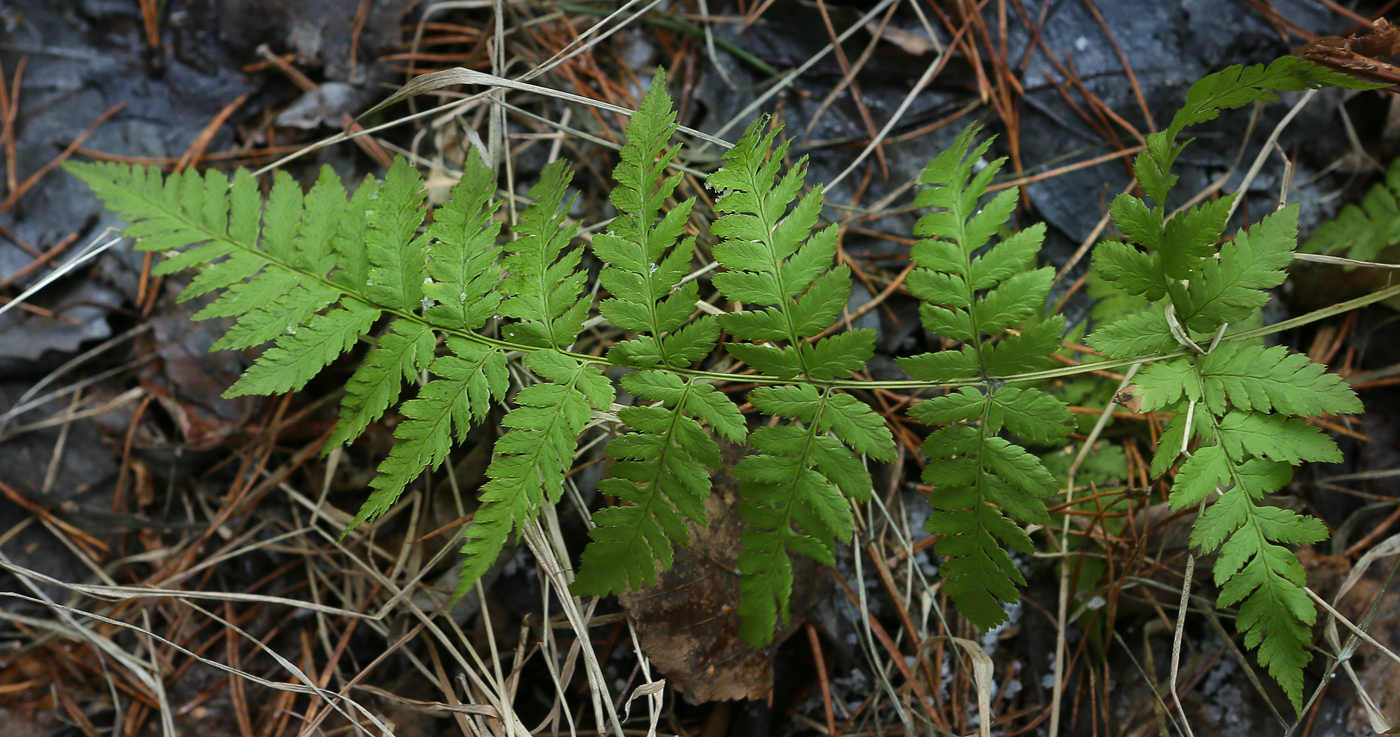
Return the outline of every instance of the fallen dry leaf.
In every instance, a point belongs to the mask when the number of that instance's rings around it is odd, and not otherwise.
[[[763,698],[773,689],[773,660],[778,646],[805,621],[804,615],[830,586],[830,576],[822,575],[820,565],[801,556],[793,558],[795,586],[791,601],[792,619],[770,647],[759,651],[740,639],[737,606],[740,596],[739,579],[734,570],[744,526],[738,515],[738,481],[729,472],[744,455],[742,448],[720,441],[726,466],[714,476],[714,490],[705,507],[709,523],[704,529],[691,525],[691,546],[677,550],[673,567],[660,576],[657,586],[618,597],[635,624],[642,649],[672,685],[692,703]]]

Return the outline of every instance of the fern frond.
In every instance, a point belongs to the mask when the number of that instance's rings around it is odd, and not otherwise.
[[[1040,322],[1053,274],[1050,268],[1032,269],[1044,232],[1043,226],[1030,227],[982,251],[1015,210],[1017,191],[1005,190],[979,209],[979,204],[1003,160],[994,161],[973,175],[973,168],[990,146],[990,139],[974,146],[979,127],[966,129],[949,149],[934,159],[923,172],[917,205],[938,208],[919,220],[915,233],[922,238],[911,251],[918,268],[908,276],[909,291],[921,300],[921,316],[927,329],[964,343],[961,349],[899,359],[900,366],[918,379],[932,381],[1003,376],[1044,367],[1060,344],[1065,322],[1057,316]],[[931,533],[944,535],[934,549],[944,560],[941,570],[946,589],[965,617],[987,629],[1006,620],[1000,601],[1015,602],[1024,579],[1002,547],[1003,543],[1028,554],[1034,550],[1028,536],[1005,512],[1023,521],[1042,524],[1049,520],[1044,499],[1056,493],[1058,484],[1036,456],[998,436],[1004,427],[1028,441],[1046,443],[1058,441],[1072,428],[1071,415],[1062,402],[1038,390],[989,386],[986,390],[971,388],[919,403],[908,412],[911,418],[926,424],[951,425],[929,435],[922,450],[929,459],[923,479],[936,487],[928,499],[936,510],[926,525]],[[1009,329],[1031,321],[1032,325],[1018,335],[1003,335]]]
[[[1291,262],[1296,244],[1298,205],[1293,204],[1265,217],[1246,232],[1238,232],[1234,239],[1221,246],[1218,258],[1209,260],[1192,273],[1189,288],[1179,283],[1170,285],[1168,289],[1180,320],[1189,328],[1208,333],[1223,323],[1239,323],[1267,303],[1269,296],[1265,290],[1280,285],[1286,278],[1285,266]]]
[[[714,286],[738,308],[717,318],[694,315],[698,285],[687,278],[696,246],[685,234],[695,201],[674,203],[675,117],[660,73],[630,125],[611,198],[620,216],[592,245],[601,262],[602,316],[632,334],[602,358],[566,352],[582,330],[591,302],[568,208],[569,167],[560,161],[546,167],[510,243],[498,246],[494,176],[476,157],[426,230],[422,179],[404,160],[396,161],[382,182],[369,176],[350,194],[329,168],[306,193],[286,174],[275,175],[266,204],[251,173],[159,173],[111,164],[66,165],[127,221],[140,249],[166,253],[155,274],[195,270],[180,299],[211,298],[196,316],[234,318],[216,347],[245,348],[272,343],[227,393],[234,395],[294,391],[362,339],[372,346],[350,380],[330,445],[350,443],[400,401],[404,385],[422,379],[352,528],[383,514],[424,470],[437,468],[508,392],[507,355],[523,355],[525,383],[506,418],[467,538],[459,596],[475,585],[510,536],[558,499],[589,418],[613,411],[614,387],[598,366],[631,370],[620,381],[639,402],[616,413],[631,429],[610,442],[613,476],[599,487],[620,502],[598,512],[575,592],[604,594],[651,584],[688,537],[687,522],[704,523],[709,471],[721,463],[711,430],[738,443],[747,435],[744,416],[693,364],[713,352],[722,327],[733,339],[724,350],[761,375],[748,400],[775,421],[753,433],[751,454],[735,467],[742,497],[741,635],[763,645],[789,614],[793,553],[831,564],[836,543],[854,535],[853,504],[872,492],[864,459],[893,460],[894,440],[882,417],[842,388],[873,354],[873,330],[854,330],[820,338],[848,304],[851,271],[836,263],[838,227],[820,228],[822,187],[803,193],[807,160],[783,172],[787,146],[763,119],[751,126],[708,182],[718,190]],[[1119,359],[1172,355],[1140,372],[1137,389],[1145,408],[1179,413],[1164,429],[1150,467],[1159,477],[1181,462],[1169,503],[1176,509],[1205,505],[1192,540],[1203,552],[1220,551],[1215,570],[1222,606],[1236,606],[1245,641],[1299,709],[1313,610],[1305,595],[1303,570],[1285,546],[1322,540],[1321,522],[1265,503],[1291,481],[1293,464],[1339,459],[1336,444],[1303,416],[1358,411],[1361,405],[1343,381],[1296,354],[1239,341],[1225,327],[1256,318],[1294,252],[1298,208],[1285,208],[1220,245],[1233,199],[1224,197],[1170,217],[1165,207],[1185,128],[1283,90],[1370,86],[1292,57],[1265,66],[1230,68],[1197,82],[1169,127],[1149,137],[1133,168],[1146,196],[1115,199],[1111,212],[1124,241],[1100,243],[1093,260],[1101,287],[1119,289],[1138,310],[1095,330],[1085,342]],[[1017,206],[1016,189],[986,197],[1001,160],[977,168],[990,146],[972,128],[925,168],[918,205],[932,210],[918,222],[908,287],[919,300],[923,326],[960,346],[899,361],[919,383],[956,382],[964,388],[913,406],[910,417],[935,426],[923,448],[946,589],[969,620],[985,628],[999,624],[1023,579],[1006,547],[1032,551],[1021,522],[1048,523],[1046,501],[1060,485],[1039,459],[1018,443],[1058,443],[1074,424],[1064,404],[1049,394],[1003,381],[1044,368],[1062,343],[1064,319],[1042,317],[1054,274],[1035,265],[1044,226],[998,238]],[[1393,168],[1387,185],[1318,239],[1352,243],[1354,257],[1399,237],[1386,232],[1367,241],[1353,231],[1397,219],[1400,168]],[[500,338],[477,333],[501,320]]]
[[[494,562],[511,532],[533,522],[545,500],[556,503],[563,494],[563,480],[572,464],[578,437],[590,417],[590,408],[601,411],[610,410],[616,393],[611,383],[596,367],[585,365],[558,351],[547,349],[528,354],[523,364],[545,382],[526,387],[515,397],[516,409],[507,414],[502,424],[510,430],[495,443],[496,457],[486,470],[487,481],[478,495],[481,503],[464,535],[468,539],[461,552],[466,554],[456,595],[464,595]]]
[[[1382,250],[1400,242],[1400,205],[1396,202],[1400,194],[1400,157],[1390,163],[1384,182],[1375,183],[1358,204],[1348,204],[1331,220],[1317,227],[1301,249],[1311,253],[1338,254],[1345,253],[1348,258],[1364,261],[1375,261]]]
[[[742,536],[743,551],[737,559],[741,591],[741,637],[757,646],[771,642],[775,627],[788,621],[792,576],[791,553],[798,553],[828,565],[834,564],[834,541],[851,539],[855,526],[849,499],[867,501],[872,488],[870,476],[849,446],[863,443],[874,459],[893,460],[893,438],[878,416],[848,396],[806,385],[762,387],[750,393],[750,401],[765,414],[799,420],[790,424],[759,428],[750,437],[750,445],[760,453],[746,457],[734,468],[734,476],[740,479],[741,517],[750,527]]]
[[[658,561],[663,572],[672,565],[672,541],[685,546],[690,541],[685,520],[706,525],[705,502],[712,490],[708,468],[716,469],[723,465],[718,446],[695,418],[703,418],[731,441],[741,442],[745,434],[744,420],[736,407],[710,384],[660,371],[641,371],[624,376],[622,386],[639,398],[659,402],[656,406],[623,407],[617,414],[634,431],[611,440],[607,452],[619,461],[612,465],[609,478],[599,482],[599,490],[629,504],[602,508],[593,514],[592,542],[584,551],[573,589],[579,595],[603,595],[655,584]]]
[[[1318,542],[1327,536],[1320,521],[1260,503],[1289,482],[1293,465],[1306,461],[1340,461],[1337,445],[1317,428],[1292,415],[1356,412],[1362,406],[1341,379],[1284,348],[1218,340],[1225,326],[1255,317],[1269,298],[1267,290],[1282,284],[1296,244],[1298,206],[1286,206],[1218,247],[1233,197],[1225,197],[1167,221],[1164,202],[1176,178],[1169,169],[1188,142],[1175,143],[1182,129],[1253,101],[1277,99],[1271,90],[1300,90],[1327,84],[1354,88],[1356,81],[1289,56],[1264,67],[1232,67],[1195,83],[1169,129],[1151,135],[1134,168],[1153,205],[1125,194],[1113,202],[1114,224],[1134,244],[1101,244],[1094,261],[1102,276],[1116,288],[1154,301],[1145,312],[1129,315],[1096,330],[1087,340],[1091,346],[1118,357],[1143,357],[1185,349],[1191,354],[1148,366],[1138,375],[1136,390],[1145,411],[1172,409],[1197,418],[1189,433],[1181,419],[1173,420],[1161,437],[1152,464],[1153,475],[1164,475],[1194,439],[1201,443],[1181,465],[1169,501],[1178,509],[1215,501],[1198,519],[1192,541],[1206,554],[1221,549],[1215,568],[1220,607],[1240,605],[1237,627],[1297,710],[1302,708],[1302,669],[1309,661],[1310,628],[1317,614],[1303,590],[1306,575],[1294,555],[1282,546]]]
[[[158,170],[107,164],[70,164],[66,168],[89,184],[108,205],[132,224],[128,230],[143,250],[164,251],[170,256],[156,268],[159,274],[204,265],[181,297],[186,299],[222,289],[222,293],[194,316],[198,319],[220,316],[233,316],[237,322],[214,347],[249,347],[275,339],[278,343],[262,355],[227,395],[277,392],[298,389],[351,345],[377,320],[381,308],[363,300],[345,300],[340,308],[320,315],[320,311],[340,300],[344,292],[327,278],[332,261],[326,256],[334,229],[326,218],[337,217],[336,200],[344,201],[344,191],[334,173],[326,167],[307,201],[331,213],[306,212],[300,187],[285,173],[277,177],[264,213],[255,181],[245,170],[235,174],[232,183],[220,172],[174,174],[163,180]]]
[[[1176,176],[1169,173],[1173,164],[1188,143],[1176,144],[1176,137],[1187,127],[1215,119],[1221,111],[1235,109],[1256,101],[1270,102],[1279,100],[1274,91],[1298,91],[1328,86],[1355,89],[1376,89],[1383,85],[1364,82],[1297,57],[1284,56],[1267,65],[1232,66],[1198,80],[1188,91],[1186,103],[1166,129],[1148,136],[1146,150],[1135,160],[1134,171],[1144,191],[1161,207],[1165,202],[1166,192],[1176,183]]]
[[[424,217],[423,204],[426,196],[421,177],[403,158],[398,157],[371,198],[366,213],[365,246],[370,264],[367,283],[368,293],[376,302],[397,310],[411,311],[423,309],[423,290],[428,240],[426,236],[417,234]]]
[[[456,442],[463,442],[470,427],[484,419],[493,401],[500,402],[504,397],[508,384],[505,358],[500,350],[454,337],[447,342],[451,353],[434,360],[429,370],[436,377],[423,386],[416,397],[404,403],[399,410],[406,418],[394,431],[395,442],[389,454],[378,467],[378,474],[371,482],[371,494],[345,532],[384,514],[396,503],[404,488],[426,469],[434,469],[441,465]],[[397,376],[397,369],[391,367],[385,372]]]
[[[339,419],[325,447],[332,448],[353,442],[372,423],[378,420],[388,408],[398,402],[404,383],[413,381],[432,362],[436,339],[435,334],[429,325],[399,318],[393,322],[346,384],[346,396],[341,405]]]
[[[509,274],[502,287],[506,295],[498,310],[505,317],[518,318],[518,322],[505,326],[502,331],[507,340],[525,345],[552,348],[567,348],[582,330],[590,300],[581,294],[588,272],[578,270],[583,252],[581,248],[567,249],[578,227],[568,222],[564,199],[572,174],[566,161],[560,160],[545,166],[539,182],[527,193],[535,200],[522,215],[515,229],[516,239],[508,247],[509,254],[501,262]]]
[[[1166,301],[1160,301],[1153,304],[1144,312],[1128,314],[1099,327],[1085,339],[1089,346],[1111,357],[1130,358],[1169,353],[1181,347],[1172,334],[1165,312]]]
[[[613,297],[600,303],[600,313],[618,327],[641,332],[636,338],[613,345],[608,355],[615,363],[646,369],[624,376],[622,385],[637,398],[657,405],[626,407],[617,416],[633,431],[609,441],[608,453],[618,460],[598,489],[626,503],[593,513],[592,543],[585,549],[572,591],[580,595],[605,595],[656,583],[657,563],[664,572],[672,564],[672,542],[688,545],[687,519],[705,525],[705,502],[712,490],[708,469],[721,467],[719,447],[696,420],[703,420],[731,442],[742,443],[746,434],[745,421],[735,405],[708,383],[692,378],[683,379],[662,369],[684,368],[714,350],[720,332],[712,316],[690,320],[699,291],[695,281],[683,281],[692,263],[695,240],[682,234],[694,204],[693,197],[662,214],[681,177],[665,174],[679,147],[668,144],[676,126],[671,101],[665,90],[665,75],[659,70],[645,99],[629,124],[610,199],[619,212],[609,231],[593,238],[594,254],[608,264],[600,273],[600,283]]]
[[[826,381],[861,369],[873,352],[874,332],[865,328],[809,342],[834,322],[849,298],[850,274],[847,265],[832,267],[839,232],[834,225],[813,233],[823,205],[820,186],[798,199],[806,174],[806,158],[778,178],[788,143],[773,145],[781,129],[763,133],[768,121],[765,117],[752,124],[707,183],[722,192],[714,207],[723,214],[711,228],[721,239],[713,254],[725,270],[713,276],[714,285],[728,298],[750,308],[720,316],[719,324],[739,341],[724,344],[729,354],[768,376]],[[744,501],[739,512],[748,525],[738,563],[741,579],[741,635],[753,644],[768,644],[778,623],[788,620],[792,570],[789,554],[796,552],[826,563],[833,560],[833,541],[850,539],[853,528],[848,497],[862,499],[870,493],[871,481],[852,448],[880,461],[894,458],[893,436],[869,407],[845,395],[805,385],[761,387],[750,393],[750,401],[762,412],[792,422],[755,431],[749,443],[761,453],[744,459],[734,469]]]
[[[350,199],[328,166],[308,195],[286,174],[278,173],[265,209],[248,172],[236,172],[232,183],[220,172],[175,174],[163,180],[158,171],[99,164],[76,164],[69,167],[133,225],[129,230],[145,249],[167,251],[160,273],[203,265],[182,298],[223,291],[195,317],[233,316],[237,323],[214,347],[245,347],[276,340],[228,391],[227,396],[274,393],[298,389],[368,332],[384,312],[398,316],[351,379],[332,443],[350,442],[397,401],[403,383],[426,369],[435,377],[401,408],[406,419],[395,430],[396,442],[371,484],[372,493],[349,528],[380,516],[424,469],[439,466],[473,422],[482,420],[493,401],[502,401],[507,387],[504,355],[499,349],[461,337],[448,339],[449,354],[433,359],[435,333],[416,313],[426,308],[424,286],[444,297],[440,288],[479,297],[459,313],[436,311],[434,322],[461,333],[477,328],[495,311],[489,294],[498,275],[493,256],[489,173],[469,167],[467,181],[457,189],[464,196],[426,236],[418,233],[424,215],[421,177],[400,158],[381,183],[369,177]],[[428,268],[430,237],[440,249],[438,261]]]
[[[1208,415],[1196,428],[1215,441],[1198,449],[1182,464],[1170,497],[1171,507],[1180,509],[1200,504],[1219,491],[1220,497],[1197,519],[1191,542],[1206,554],[1221,550],[1214,569],[1216,585],[1221,587],[1218,607],[1240,605],[1237,627],[1245,636],[1246,648],[1258,648],[1258,658],[1284,690],[1296,709],[1301,709],[1302,669],[1310,660],[1311,627],[1317,615],[1304,590],[1306,573],[1294,554],[1282,545],[1313,544],[1327,538],[1327,531],[1320,521],[1291,511],[1258,503],[1268,494],[1279,490],[1291,480],[1292,465],[1304,460],[1335,461],[1341,459],[1333,441],[1300,420],[1274,415],[1230,410],[1219,423]],[[1180,431],[1162,437],[1168,458],[1175,458],[1182,447]]]
[[[323,314],[310,316],[302,329],[289,325],[285,334],[277,337],[275,345],[263,353],[225,393],[225,397],[274,394],[299,389],[337,357],[351,348],[360,336],[368,332],[379,315],[379,310],[352,298],[343,301],[344,309],[333,309]]]
[[[495,198],[496,181],[493,171],[477,156],[468,156],[462,180],[452,188],[450,200],[435,211],[433,224],[428,228],[427,271],[432,280],[423,286],[425,297],[436,302],[423,313],[427,319],[442,327],[460,330],[477,330],[495,314],[502,297],[495,289],[501,273],[495,263],[498,253],[496,244],[501,224],[493,217],[500,204]]]
[[[1202,359],[1200,369],[1206,403],[1211,412],[1220,415],[1226,412],[1226,401],[1240,409],[1303,416],[1361,413],[1363,407],[1353,391],[1349,389],[1338,375],[1326,372],[1324,365],[1310,361],[1306,355],[1290,352],[1283,346],[1266,347],[1240,342],[1224,343]]]
[[[396,319],[348,382],[339,420],[326,446],[330,448],[351,442],[398,401],[405,382],[411,382],[432,362],[436,339],[433,325],[454,330],[475,330],[494,314],[501,298],[494,290],[498,277],[495,243],[500,225],[491,219],[499,203],[493,201],[495,177],[478,157],[468,157],[463,180],[453,188],[453,198],[434,213],[434,223],[428,230],[426,271],[430,279],[423,282],[423,299],[435,302],[423,314],[431,324],[416,320]],[[368,204],[382,202],[378,182],[361,185],[349,207],[361,217],[375,218],[375,212]],[[330,241],[341,246],[354,235],[346,230],[364,231],[367,221],[347,217]]]

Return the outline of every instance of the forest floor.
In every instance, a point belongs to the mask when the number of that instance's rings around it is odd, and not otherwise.
[[[871,393],[901,446],[897,462],[872,464],[877,496],[835,570],[802,569],[791,623],[775,646],[758,651],[737,638],[733,575],[706,555],[731,555],[741,526],[731,509],[738,482],[718,472],[710,528],[686,562],[694,578],[614,599],[562,601],[526,544],[508,550],[475,592],[450,607],[465,511],[491,457],[486,432],[455,452],[445,472],[425,475],[388,516],[341,539],[391,441],[392,415],[352,446],[322,455],[353,361],[341,360],[302,391],[272,398],[222,398],[254,353],[208,352],[224,326],[190,319],[200,305],[176,300],[183,278],[153,275],[154,259],[124,243],[78,263],[118,223],[60,163],[101,159],[181,170],[279,167],[307,186],[326,165],[352,183],[404,156],[422,171],[435,203],[458,177],[471,146],[498,139],[511,153],[508,180],[520,195],[556,157],[575,162],[576,220],[594,226],[612,215],[607,196],[626,117],[554,92],[634,110],[661,66],[684,126],[733,141],[759,113],[772,113],[826,190],[828,220],[841,226],[840,258],[857,277],[847,321],[878,331],[870,379],[903,378],[893,359],[936,346],[907,290],[917,173],[969,123],[985,123],[1008,162],[993,189],[1021,188],[1017,224],[1048,223],[1042,262],[1056,267],[1055,305],[1073,325],[1096,319],[1088,252],[1110,230],[1108,202],[1133,186],[1132,159],[1200,77],[1232,64],[1266,63],[1326,36],[1351,34],[1397,3],[1314,0],[882,0],[673,0],[654,3],[356,0],[10,0],[0,5],[1,307],[0,374],[0,736],[533,734],[820,735],[1153,735],[1179,732],[1178,710],[1196,735],[1373,735],[1377,719],[1400,722],[1400,664],[1363,644],[1341,678],[1318,656],[1306,674],[1313,699],[1299,720],[1216,609],[1208,566],[1197,565],[1181,647],[1173,649],[1191,519],[1166,511],[1166,483],[1147,474],[1162,420],[1111,403],[1121,376],[1105,371],[1056,386],[1081,421],[1069,444],[1042,453],[1062,481],[1076,467],[1072,525],[1036,534],[1041,553],[1017,560],[1029,582],[1009,624],[985,633],[960,618],[938,586],[917,429],[896,416],[911,396]],[[1303,467],[1286,491],[1293,504],[1326,521],[1333,538],[1299,550],[1314,590],[1330,602],[1347,574],[1369,567],[1338,606],[1383,645],[1400,650],[1400,595],[1385,576],[1400,530],[1400,326],[1392,306],[1376,305],[1281,334],[1279,340],[1344,377],[1365,401],[1366,414],[1321,423],[1344,448],[1344,463]],[[1281,190],[1300,205],[1303,237],[1383,180],[1400,138],[1400,96],[1328,90],[1314,98],[1266,149],[1290,104],[1242,108],[1205,127],[1179,165],[1183,191],[1205,197],[1247,186],[1234,228],[1276,208]],[[1386,286],[1389,273],[1299,263],[1265,312],[1272,323]],[[543,89],[446,87],[355,120],[417,74],[458,67],[524,81]],[[600,444],[584,443],[570,479],[586,501],[607,465]],[[587,509],[565,502],[555,524],[575,557],[585,538]],[[719,152],[688,144],[680,158],[692,170],[713,171]],[[622,334],[595,328],[574,349],[599,354]],[[677,196],[712,202],[697,177],[686,177]],[[1060,359],[1071,365],[1088,349],[1068,343]],[[1054,551],[1073,534],[1082,540],[1068,556]]]

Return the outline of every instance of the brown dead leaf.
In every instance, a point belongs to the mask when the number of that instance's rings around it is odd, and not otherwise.
[[[773,688],[773,662],[777,647],[805,621],[804,613],[816,603],[831,584],[818,563],[802,557],[793,557],[795,587],[791,601],[792,619],[768,649],[757,650],[739,638],[740,619],[736,611],[741,592],[735,566],[744,525],[738,515],[738,481],[729,472],[745,454],[743,448],[721,441],[725,468],[714,476],[714,490],[705,507],[709,523],[704,529],[691,525],[691,546],[677,550],[673,567],[660,576],[657,586],[618,597],[635,623],[642,649],[672,685],[692,703],[763,698]]]
[[[144,336],[140,350],[157,352],[162,360],[148,365],[141,374],[141,384],[171,417],[180,431],[187,450],[206,450],[217,446],[249,420],[258,403],[252,397],[225,399],[222,394],[238,377],[245,365],[245,360],[240,353],[232,351],[209,352],[209,347],[227,331],[230,323],[224,320],[193,321],[191,317],[202,305],[203,301],[193,300],[168,307],[163,313],[152,319],[153,330]]]
[[[1118,391],[1113,397],[1113,401],[1134,413],[1141,413],[1142,399],[1138,393],[1140,391],[1136,385],[1130,385]]]

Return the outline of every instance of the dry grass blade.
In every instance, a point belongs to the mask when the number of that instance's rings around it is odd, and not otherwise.
[[[14,299],[0,306],[0,315],[21,304],[53,282],[65,276],[114,246],[122,242],[123,237],[118,235],[101,244],[97,243],[115,232],[114,229],[109,228],[90,242],[87,246],[60,267],[45,276]]]
[[[814,66],[835,48],[834,44],[827,44],[802,64],[786,73],[753,101],[735,114],[714,135],[721,136],[747,120],[751,114],[760,109],[773,97],[785,90],[795,80]],[[836,43],[841,43],[857,32],[864,29],[865,25],[874,20],[892,4],[899,0],[882,0],[837,37]],[[702,155],[707,147],[702,145],[691,155]]]
[[[1384,715],[1364,689],[1352,667],[1350,660],[1362,641],[1368,643],[1394,662],[1400,663],[1400,657],[1376,641],[1366,631],[1380,604],[1384,594],[1400,565],[1400,558],[1392,567],[1383,585],[1359,626],[1350,622],[1334,609],[1379,558],[1400,555],[1400,535],[1395,535],[1373,547],[1354,564],[1340,585],[1330,606],[1310,589],[1306,592],[1329,614],[1324,627],[1324,635],[1336,654],[1321,684],[1327,684],[1338,665],[1344,669],[1355,688],[1372,729],[1379,734],[1393,734],[1395,726],[1389,723]],[[1340,620],[1351,633],[1345,644],[1341,643],[1336,624]],[[1308,704],[1320,697],[1320,685]]]
[[[925,87],[935,78],[944,67],[949,59],[950,51],[969,27],[966,23],[955,35],[943,52],[932,62],[880,131],[848,167],[826,184],[827,188],[833,188],[860,165],[872,152],[878,150],[882,143]]]
[[[965,652],[972,662],[972,670],[975,681],[977,706],[979,718],[979,732],[982,737],[990,737],[992,721],[996,721],[991,709],[990,693],[993,683],[993,663],[990,657],[977,642],[963,638],[949,637],[950,640]]]
[[[1057,626],[1053,668],[1054,679],[1050,711],[1049,735],[1053,737],[1058,734],[1060,722],[1059,717],[1067,674],[1065,667],[1068,602],[1071,587],[1070,583],[1071,561],[1067,555],[1061,559],[1059,596],[1056,620]],[[1075,477],[1077,471],[1115,413],[1106,410],[1100,416],[1089,436],[1083,442],[1068,470],[1064,506],[1068,510],[1074,501]],[[1143,364],[1134,362],[1125,374],[1116,391],[1121,391],[1128,386]],[[1071,525],[1067,520],[1063,534],[1059,541],[1060,552],[1067,554],[1070,549],[1069,538]],[[1055,540],[1052,534],[1050,541]]]
[[[589,106],[630,117],[635,111],[603,101],[460,67],[421,75],[411,80],[388,98],[361,114],[360,119],[408,98],[447,87],[462,84],[470,84],[518,90]],[[734,145],[722,139],[685,126],[678,126],[679,130],[704,141],[729,149]]]
[[[1294,259],[1303,261],[1355,267],[1362,267],[1386,269],[1400,269],[1400,264],[1396,264],[1357,260],[1323,254],[1295,253]]]
[[[1309,89],[1301,95],[1296,102],[1273,129],[1264,145],[1236,191],[1240,193],[1245,193],[1258,175],[1269,156],[1273,153],[1273,149],[1283,131],[1292,121],[1313,99],[1319,91],[1315,89]],[[1239,197],[1232,203],[1227,215],[1227,219],[1232,216],[1245,197]]]
[[[18,599],[45,606],[56,613],[63,621],[63,625],[51,625],[63,633],[86,642],[98,650],[105,653],[124,665],[147,689],[159,699],[161,706],[161,725],[163,734],[167,737],[176,737],[176,730],[166,697],[163,682],[148,669],[148,665],[124,650],[109,638],[79,623],[72,615],[77,614],[120,626],[133,627],[56,603],[28,577],[21,575],[20,581],[34,593],[33,598],[16,592],[0,591],[0,596]],[[15,572],[24,570],[13,564],[4,553],[0,551],[0,564]],[[0,611],[0,618],[7,614]]]
[[[618,737],[623,737],[622,728],[611,699],[608,686],[597,657],[590,643],[587,624],[572,597],[565,595],[558,598],[577,637],[583,645],[582,652],[590,683],[590,694],[593,698],[598,734],[605,733],[605,724],[611,724]],[[568,592],[568,582],[564,580],[563,568],[556,559],[551,546],[536,523],[525,527],[524,538],[533,553],[544,574],[559,591]],[[603,721],[605,708],[607,721]]]

